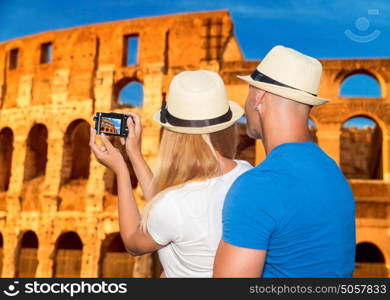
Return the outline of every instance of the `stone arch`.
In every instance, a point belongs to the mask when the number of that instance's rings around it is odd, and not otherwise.
[[[67,231],[69,232],[64,232],[58,237],[56,242],[55,249],[53,269],[53,277],[58,278],[76,278],[80,277],[81,271],[81,261],[83,248],[83,244],[79,236],[76,232],[72,231]]]
[[[341,125],[340,146],[340,166],[347,178],[354,179],[383,179],[384,170],[383,169],[383,140],[385,133],[377,121],[368,114],[356,114],[350,117]],[[363,127],[364,122],[367,122],[368,126]],[[358,119],[361,120],[362,127],[359,124]],[[355,119],[357,123],[353,123]]]
[[[137,77],[125,77],[120,80],[114,85],[114,89],[113,91],[114,95],[113,100],[114,98],[113,108],[119,108],[128,107],[132,108],[137,107],[142,107],[144,104],[144,89],[143,82]]]
[[[355,259],[356,263],[354,277],[363,277],[367,278],[376,277],[387,277],[388,275],[385,263],[385,257],[380,248],[371,242],[362,242],[357,244],[356,249],[356,257]]]
[[[385,259],[386,266],[390,264],[390,254],[388,240],[388,236],[387,232],[380,227],[365,226],[363,227],[359,227],[357,228],[356,237],[356,244],[365,243],[363,242],[368,242],[373,244],[380,249]]]
[[[358,116],[364,116],[371,119],[377,123],[382,131],[383,133],[387,132],[387,129],[386,124],[377,114],[367,110],[361,109],[357,109],[359,110],[354,110],[354,111],[349,113],[344,116],[344,122],[347,121],[352,118]]]
[[[135,261],[134,257],[127,252],[123,244],[120,234],[118,232],[107,235],[101,246],[101,253],[99,265],[99,276],[104,278],[109,277],[120,277],[129,278],[133,277],[133,269]]]
[[[361,75],[368,76],[367,80],[373,79],[377,83],[377,87],[379,90],[379,94],[373,98],[385,98],[387,94],[386,86],[386,82],[385,78],[381,72],[373,72],[369,70],[360,68],[350,71],[343,70],[336,75],[336,84],[338,84],[338,93],[340,97],[344,97],[371,98],[371,96],[360,96],[348,95],[342,96],[342,89],[345,83],[346,83],[351,79],[356,78],[355,75]]]
[[[48,143],[47,145],[48,132],[47,127],[43,124],[38,123],[34,125],[31,129],[28,135],[27,140],[27,146],[25,159],[24,172],[24,183],[38,177],[45,175],[47,159],[47,153]]]
[[[344,80],[340,86],[340,90],[339,93],[341,97],[377,98],[381,98],[381,88],[379,83],[376,78],[370,75],[358,73],[358,74],[351,75]],[[367,94],[367,90],[371,90],[371,92]]]
[[[70,123],[66,130],[64,137],[64,146],[61,175],[61,184],[65,184],[70,181],[76,179],[87,179],[89,175],[89,167],[90,155],[89,138],[90,124],[86,121],[82,119],[77,119]]]
[[[57,220],[59,221],[55,223],[52,236],[51,243],[55,245],[53,249],[56,250],[57,246],[57,243],[61,237],[68,233],[75,234],[77,235],[79,240],[80,240],[82,245],[86,244],[89,241],[86,237],[86,232],[75,223],[73,218],[67,218],[63,220]],[[66,224],[66,226],[62,226],[60,225]]]
[[[48,137],[48,131],[46,126],[42,124],[35,124],[31,129],[28,135],[27,140],[26,154],[25,154],[23,187],[22,187],[20,200],[21,202],[21,209],[24,211],[40,211],[41,205],[39,198],[43,184],[46,170],[48,147],[47,139]]]
[[[13,147],[13,141],[14,137],[12,129],[8,127],[4,127],[0,132],[0,164],[1,168],[0,169],[0,192],[7,191],[9,187],[10,178],[11,174],[11,167]],[[0,209],[1,211],[1,204]]]
[[[59,196],[61,200],[59,206],[59,210],[75,210],[82,211],[85,207],[85,201],[84,197],[87,180],[89,176],[90,160],[90,153],[89,140],[90,124],[86,121],[82,119],[77,119],[70,123],[66,130],[64,137],[64,144],[61,173],[61,186]],[[62,199],[70,200],[68,201],[62,201]]]
[[[35,273],[37,268],[38,262],[37,253],[39,244],[37,235],[32,231],[30,230],[23,233],[20,242],[20,246],[17,257],[16,262],[15,271],[16,269],[15,277],[23,278],[30,277],[35,277]]]

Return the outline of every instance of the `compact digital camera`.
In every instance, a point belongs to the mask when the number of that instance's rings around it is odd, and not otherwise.
[[[127,137],[128,133],[127,120],[130,116],[122,114],[116,113],[109,113],[97,112],[93,119],[95,122],[95,128],[98,134],[105,133],[103,134],[114,136]]]

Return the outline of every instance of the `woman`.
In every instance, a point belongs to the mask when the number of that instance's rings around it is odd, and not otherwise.
[[[140,255],[158,250],[159,257],[166,277],[211,277],[214,258],[221,236],[222,227],[221,216],[224,198],[233,181],[241,174],[252,167],[246,161],[234,160],[237,135],[235,122],[243,115],[243,109],[233,101],[228,101],[223,81],[217,73],[204,70],[182,72],[175,76],[170,85],[167,106],[163,105],[162,109],[154,115],[154,120],[164,128],[156,163],[155,175],[150,170],[141,153],[141,121],[137,114],[130,112],[128,120],[129,136],[121,143],[126,145],[126,151],[130,159],[147,203],[141,218],[132,193],[129,171],[121,154],[104,135],[100,136],[104,145],[99,146],[95,143],[96,131],[92,128],[90,146],[98,161],[116,173],[118,188],[120,233],[127,251],[133,255]]]

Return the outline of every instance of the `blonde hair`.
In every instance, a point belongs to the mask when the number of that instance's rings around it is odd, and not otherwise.
[[[154,197],[145,205],[140,225],[143,232],[147,232],[147,224],[151,209],[158,200],[160,195],[171,188],[176,188],[192,181],[201,181],[210,178],[222,175],[221,165],[216,154],[216,150],[222,156],[231,159],[235,158],[237,143],[237,128],[235,124],[225,129],[214,133],[206,134],[187,134],[171,131],[164,128],[162,132],[162,137],[160,143],[159,151],[156,158],[153,182],[152,181]]]

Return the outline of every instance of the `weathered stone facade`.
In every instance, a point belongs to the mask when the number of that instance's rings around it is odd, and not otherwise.
[[[244,104],[248,85],[236,78],[236,74],[249,74],[259,62],[244,60],[233,32],[233,25],[228,11],[218,11],[119,21],[48,32],[0,43],[0,241],[1,275],[5,277],[22,276],[20,256],[24,249],[36,249],[34,265],[36,277],[73,276],[61,269],[60,255],[79,256],[79,276],[84,277],[107,276],[103,268],[108,244],[119,231],[117,215],[116,199],[113,176],[94,160],[88,148],[88,128],[96,111],[122,112],[127,109],[118,105],[118,95],[123,87],[133,81],[142,82],[144,89],[144,107],[131,109],[142,114],[144,130],[142,150],[148,161],[152,162],[158,146],[160,129],[150,118],[164,100],[170,79],[180,71],[202,68],[218,71],[224,78],[230,98]],[[369,206],[371,210],[357,216],[357,242],[371,242],[380,249],[390,271],[390,152],[388,148],[390,144],[390,99],[388,93],[390,85],[390,59],[323,59],[324,72],[319,95],[333,100],[329,104],[315,108],[311,116],[317,127],[316,135],[318,143],[336,162],[340,163],[340,147],[341,125],[348,119],[357,115],[367,115],[377,122],[382,132],[381,180],[351,179],[358,207]],[[374,76],[381,85],[382,97],[378,99],[344,98],[339,96],[339,88],[344,79],[355,73],[365,73]],[[158,275],[158,268],[151,254],[127,262],[132,269],[131,274],[136,277],[149,277]],[[125,52],[124,37],[134,35],[139,37],[138,63],[130,66],[124,63]],[[74,247],[61,253],[62,237],[69,232],[77,233],[80,241],[68,234]],[[52,44],[52,60],[46,64],[42,52],[47,42]],[[265,158],[261,142],[256,141],[256,163]],[[144,204],[139,186],[133,181],[135,196],[141,209]],[[28,230],[36,234],[36,241],[25,242],[23,236]],[[17,62],[14,54],[18,48]],[[250,148],[251,142],[244,141]]]

